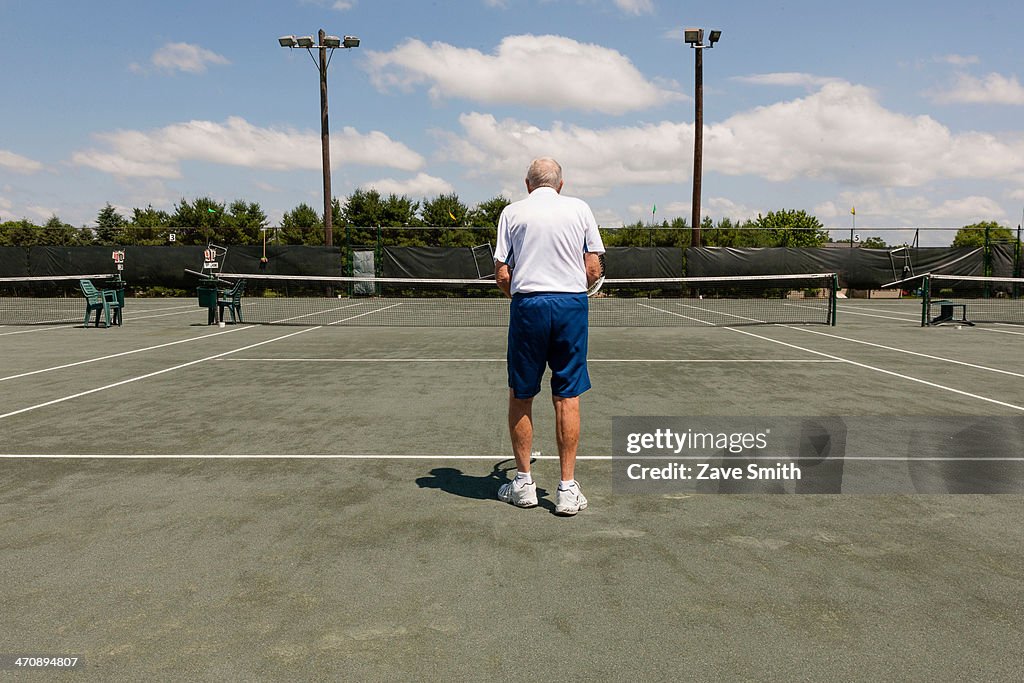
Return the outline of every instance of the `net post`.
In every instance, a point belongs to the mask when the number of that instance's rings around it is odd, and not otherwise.
[[[837,295],[839,286],[838,273],[832,273],[831,275],[830,310],[830,326],[836,327],[837,322]]]
[[[921,324],[922,327],[927,326],[930,307],[931,274],[926,274],[922,281],[922,301]]]
[[[1014,255],[1014,260],[1013,277],[1024,277],[1024,268],[1022,268],[1022,245],[1021,238],[1022,226],[1020,223],[1017,228]]]
[[[984,235],[983,264],[983,275],[986,277],[991,277],[993,272],[992,261],[992,250],[990,226],[986,224]],[[986,281],[983,288],[983,298],[990,298],[991,294],[990,284]]]

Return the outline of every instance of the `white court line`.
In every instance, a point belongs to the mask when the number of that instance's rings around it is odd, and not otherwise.
[[[255,358],[229,358],[217,359],[222,362],[232,362],[331,363],[471,363],[477,362],[505,363],[507,358],[287,358],[257,357]],[[827,359],[600,359],[588,358],[587,363],[754,363],[839,363],[843,361]]]
[[[0,332],[0,336],[33,333],[76,328],[83,328],[81,324],[76,323],[74,324],[41,324],[30,329],[21,329],[14,331],[4,332]],[[129,315],[128,320],[130,321],[189,314],[193,312],[198,312],[198,307],[187,307],[189,309],[176,312],[137,316],[138,315]],[[174,307],[172,310],[185,307]]]
[[[707,325],[714,325],[711,322],[690,316],[685,315],[646,304],[640,303],[639,305],[642,307],[676,316]],[[697,309],[701,311],[706,309]]]
[[[979,331],[996,333],[1007,334],[1018,336],[1024,336],[1024,331],[1010,330],[986,327],[977,327],[971,328]],[[1013,327],[1019,327],[1021,326],[1015,325]]]
[[[326,459],[349,460],[488,460],[513,461],[509,455],[414,454],[40,454],[28,453],[24,454],[0,454],[0,459],[223,459]],[[931,456],[922,457],[906,456],[845,456],[837,460],[855,461],[923,462],[927,461],[946,462],[1024,462],[1024,457],[977,457]],[[793,456],[759,456],[755,458],[748,456],[671,456],[641,457],[588,455],[576,457],[577,461],[649,460],[748,461],[752,460],[781,459],[794,460]],[[532,460],[558,461],[558,455],[533,455]]]
[[[50,459],[338,459],[361,460],[490,460],[513,461],[512,456],[505,454],[499,455],[403,454],[398,455],[386,454],[91,454],[0,454],[0,459],[14,459],[41,458]],[[575,460],[612,460],[612,456],[581,456]],[[558,460],[558,455],[533,455],[532,460]]]
[[[998,405],[1018,411],[1024,412],[1024,405],[1019,405],[1002,400],[999,400],[978,394],[965,391],[926,380],[879,368],[836,355],[808,348],[766,337],[734,328],[725,328],[728,330],[752,337],[784,346],[819,355],[844,361],[851,365],[865,370],[869,370],[912,382],[914,382],[953,393],[970,398],[974,398]]]
[[[195,337],[132,350],[65,364],[4,377],[0,377],[0,382],[78,366],[125,356],[195,341],[252,328],[251,325],[230,330],[220,331]]]
[[[854,309],[869,311],[879,313],[899,314],[908,316],[912,318],[920,319],[920,312],[921,304],[918,302],[912,305],[917,308],[917,312],[910,310],[912,306],[904,306],[903,308],[908,310],[892,310],[885,308],[871,308],[867,306],[852,305]],[[848,311],[851,309],[847,307],[843,311]]]
[[[293,316],[293,317],[281,319],[274,321],[270,324],[278,324],[315,316],[349,308],[356,306],[363,305],[360,303],[352,303],[321,311]]]
[[[874,371],[964,396],[1024,412],[1024,406],[1016,405],[964,391],[918,378],[854,361],[767,337],[733,327],[726,327],[724,329],[805,352],[814,355],[841,361],[857,367]],[[661,309],[655,309],[663,312],[682,317],[688,317]],[[786,325],[791,329],[801,329]]]
[[[340,324],[351,320],[383,311],[401,305],[401,303],[397,303],[379,308],[346,318],[342,320],[336,321],[329,323],[330,326]]]
[[[880,315],[876,313],[863,313],[858,311],[854,311],[847,308],[843,308],[839,310],[839,315],[845,316],[850,315],[858,315],[864,317],[878,318],[903,322],[912,322],[920,319],[919,315],[915,317],[908,314],[908,317],[897,317],[889,315]]]
[[[5,413],[0,414],[0,420],[13,416],[68,401],[102,391],[153,377],[215,359],[228,355],[253,348],[315,330],[320,329],[319,326],[304,329],[277,337],[252,344],[232,350],[184,363],[160,370],[148,373],[84,391]]]
[[[1024,379],[1024,374],[949,358],[922,353],[876,343],[845,337],[838,335],[787,325],[783,325],[787,328],[818,335],[887,350],[968,367],[976,369],[1008,375]]]

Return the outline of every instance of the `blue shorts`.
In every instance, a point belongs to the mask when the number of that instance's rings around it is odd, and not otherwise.
[[[586,363],[588,335],[588,300],[586,294],[545,293],[515,294],[511,302],[507,357],[508,367],[508,382],[515,398],[524,399],[533,397],[539,392],[546,365],[552,369],[551,388],[553,396],[567,398],[578,396],[591,387]]]

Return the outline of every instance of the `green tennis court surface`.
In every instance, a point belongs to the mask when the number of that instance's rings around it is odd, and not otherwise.
[[[217,680],[582,678],[644,680],[826,679],[1014,680],[1019,672],[1022,519],[1020,495],[714,495],[624,496],[611,493],[611,417],[622,415],[1020,415],[1024,410],[1023,328],[991,325],[921,328],[918,301],[842,301],[838,325],[592,329],[592,390],[583,399],[584,429],[577,472],[592,507],[568,521],[550,514],[557,473],[551,412],[543,393],[535,406],[541,509],[517,510],[492,498],[512,465],[505,419],[504,331],[499,328],[383,328],[206,326],[207,313],[192,300],[128,301],[124,327],[109,330],[68,326],[0,326],[0,518],[3,553],[0,653],[80,655],[92,680],[182,679]]]

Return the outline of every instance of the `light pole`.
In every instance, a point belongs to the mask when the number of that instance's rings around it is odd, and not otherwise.
[[[684,33],[684,40],[695,52],[695,124],[692,208],[691,246],[701,247],[701,185],[702,181],[703,131],[703,50],[713,48],[715,43],[719,41],[722,33],[720,30],[710,30],[708,38],[708,44],[703,44],[704,29],[692,28],[685,28]]]
[[[330,161],[328,112],[327,70],[335,48],[354,48],[359,46],[361,40],[354,36],[339,37],[327,35],[322,28],[318,34],[318,42],[314,43],[313,36],[283,36],[278,39],[280,46],[288,48],[305,48],[318,68],[320,79],[321,128],[324,208],[325,246],[333,246],[333,224]],[[312,51],[315,47],[319,52],[319,60],[313,57]]]

